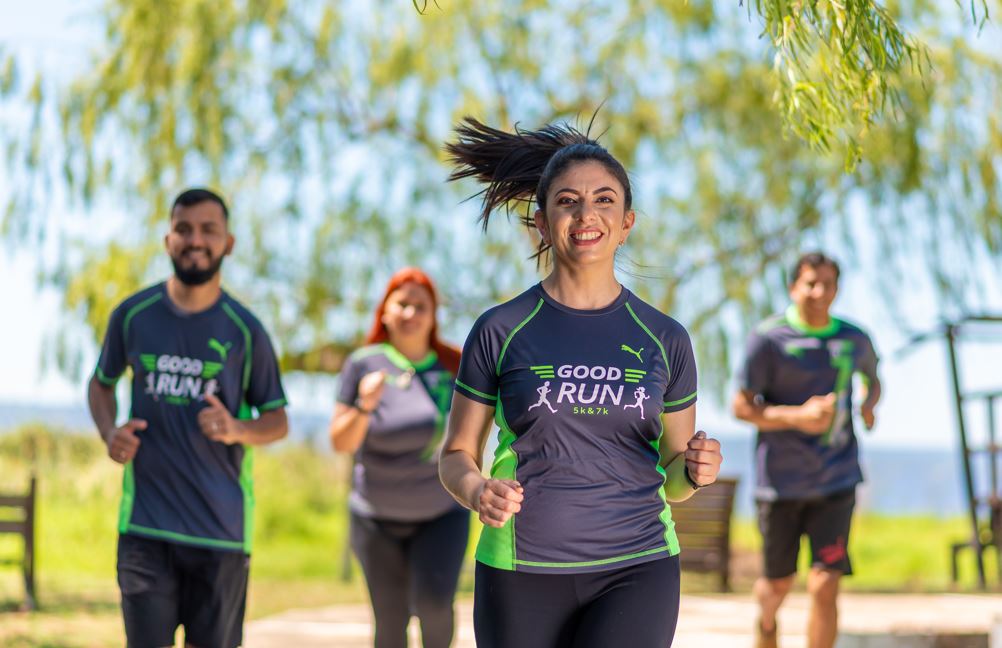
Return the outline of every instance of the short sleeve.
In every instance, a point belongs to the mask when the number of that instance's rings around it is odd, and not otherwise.
[[[281,381],[278,363],[274,350],[268,335],[263,328],[257,327],[253,338],[252,361],[250,380],[246,396],[247,404],[255,408],[261,413],[277,409],[287,405],[287,401]]]
[[[123,305],[119,305],[113,312],[110,318],[100,354],[94,374],[98,381],[109,387],[114,386],[127,367],[128,363],[124,335],[124,324],[125,310]]]
[[[493,406],[497,404],[499,383],[497,362],[503,343],[503,335],[489,312],[480,317],[474,325],[465,343],[461,356],[460,368],[455,381],[455,390],[462,395],[483,404]]]
[[[684,327],[678,324],[663,343],[669,366],[669,378],[667,387],[663,397],[663,412],[669,412],[681,411],[688,408],[696,402],[697,392],[697,370],[690,337]]]
[[[877,378],[877,367],[879,359],[872,341],[869,337],[864,335],[862,348],[856,369],[864,378],[867,384],[874,382]]]
[[[336,398],[337,402],[347,405],[354,405],[356,399],[358,394],[358,386],[362,376],[362,364],[352,355],[347,358],[344,363],[338,376],[338,393]]]
[[[768,337],[758,332],[752,332],[749,336],[747,341],[744,361],[738,377],[740,388],[757,395],[763,394],[769,387],[773,370],[772,366],[773,362],[772,344]]]

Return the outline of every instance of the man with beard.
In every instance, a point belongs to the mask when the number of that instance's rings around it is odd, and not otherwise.
[[[807,630],[809,648],[832,648],[837,638],[839,579],[852,573],[848,548],[856,485],[862,481],[853,418],[853,375],[859,373],[865,392],[859,411],[865,427],[872,429],[882,388],[877,373],[878,357],[870,338],[860,327],[830,314],[838,289],[839,265],[824,253],[814,252],[801,256],[792,269],[789,292],[792,303],[786,311],[764,320],[749,337],[739,390],[732,403],[735,416],[758,427],[756,458],[757,482],[755,493],[763,542],[764,574],[753,587],[760,609],[756,648],[777,648],[776,614],[794,583],[802,535],[809,537],[812,564],[806,580],[810,601]]]
[[[235,240],[228,228],[228,211],[222,198],[206,189],[190,189],[179,195],[172,206],[165,244],[175,275],[126,299],[111,315],[100,358],[87,393],[91,415],[113,461],[124,465],[123,494],[119,517],[118,576],[128,645],[133,648],[172,647],[177,626],[184,626],[186,645],[200,648],[232,648],[241,644],[252,533],[252,446],[271,443],[287,435],[286,403],[275,355],[266,332],[255,317],[221,288],[220,269],[224,257],[231,253]],[[128,367],[132,370],[130,414],[126,423],[116,426],[117,406],[115,383]]]

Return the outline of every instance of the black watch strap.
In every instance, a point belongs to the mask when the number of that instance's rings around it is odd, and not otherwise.
[[[355,409],[366,415],[371,415],[374,411],[375,408],[371,409],[367,409],[362,406],[359,398],[356,398],[353,405]]]
[[[693,490],[699,490],[705,486],[699,484],[692,478],[687,466],[686,465],[684,472],[686,479],[689,483]]]

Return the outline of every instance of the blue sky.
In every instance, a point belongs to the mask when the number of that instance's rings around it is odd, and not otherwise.
[[[903,333],[893,324],[881,299],[875,294],[868,276],[852,268],[846,268],[836,311],[869,329],[883,358],[881,369],[886,394],[878,413],[878,428],[873,435],[863,435],[863,442],[902,447],[916,445],[952,448],[957,443],[944,346],[940,343],[927,344],[902,358],[894,354],[907,342]],[[0,345],[5,371],[0,372],[0,408],[4,402],[70,404],[83,404],[84,381],[72,381],[41,367],[42,350],[59,310],[60,297],[51,290],[39,291],[35,278],[38,251],[25,249],[16,251],[0,246],[0,301],[5,307]],[[0,45],[28,56],[30,62],[70,74],[86,62],[86,52],[99,35],[95,20],[86,18],[86,4],[61,0],[37,0],[29,4],[0,0]],[[970,345],[965,351],[965,382],[972,387],[1002,386],[1002,379],[993,384],[993,367],[1002,366],[1002,326],[997,345]],[[908,286],[907,319],[921,330],[937,322],[935,299],[930,288],[919,283]],[[699,424],[711,431],[747,429],[729,418],[723,408],[704,397],[699,407]],[[334,395],[325,398],[322,390],[302,388],[292,394],[294,404],[308,410],[327,411]],[[858,253],[863,259],[876,255],[864,246]],[[986,265],[986,284],[997,284]],[[869,258],[870,267],[879,267],[879,259]],[[7,189],[0,177],[0,198]],[[92,361],[97,349],[92,349],[88,359]],[[1002,299],[995,302],[1002,312]]]

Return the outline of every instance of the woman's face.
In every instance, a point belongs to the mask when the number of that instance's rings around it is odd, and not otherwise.
[[[434,303],[431,294],[428,289],[421,285],[413,282],[407,282],[389,294],[385,304],[382,322],[385,326],[391,341],[395,339],[421,339],[428,340],[434,323]]]
[[[612,269],[616,248],[626,240],[635,218],[633,210],[626,210],[624,186],[597,160],[574,163],[551,183],[546,199],[546,213],[536,210],[535,221],[540,234],[552,247],[557,263],[573,267],[606,262]]]

